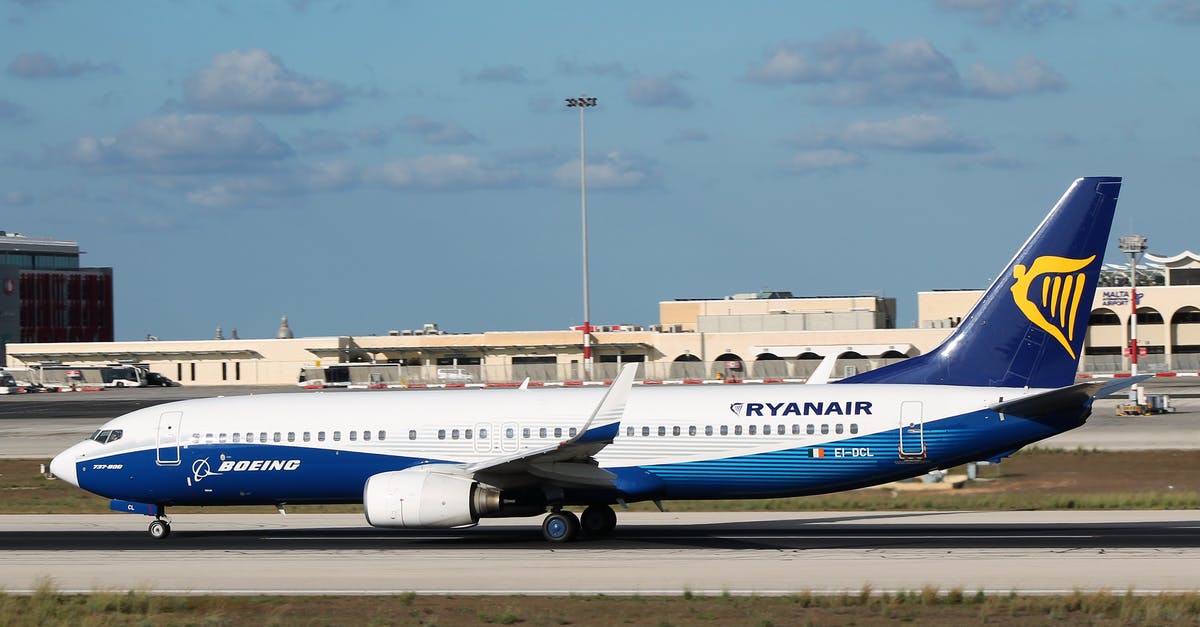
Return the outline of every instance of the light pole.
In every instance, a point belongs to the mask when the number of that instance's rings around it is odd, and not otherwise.
[[[597,106],[597,98],[583,96],[576,98],[566,98],[567,107],[579,108],[580,117],[580,165],[581,199],[582,243],[583,292],[584,323],[583,327],[584,359],[584,380],[591,380],[592,376],[591,336],[590,317],[588,249],[587,224],[586,179],[585,144],[585,108]]]
[[[1128,256],[1130,261],[1130,296],[1131,308],[1130,331],[1130,343],[1129,347],[1131,363],[1131,376],[1136,377],[1138,373],[1138,364],[1139,350],[1137,342],[1137,311],[1136,270],[1137,258],[1147,250],[1146,237],[1141,235],[1120,236],[1120,250]],[[1130,389],[1130,402],[1138,405],[1138,387],[1135,383]]]

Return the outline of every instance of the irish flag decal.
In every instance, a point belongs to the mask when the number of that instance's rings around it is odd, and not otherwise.
[[[825,453],[824,449],[820,448],[814,448],[810,450],[810,457],[815,458],[825,458]]]

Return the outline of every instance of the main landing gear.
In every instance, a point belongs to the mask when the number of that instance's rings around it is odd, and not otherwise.
[[[167,538],[171,532],[171,528],[169,520],[163,518],[165,515],[165,507],[161,507],[159,513],[155,516],[155,520],[150,523],[148,529],[150,535],[153,539],[160,540]]]
[[[575,540],[581,531],[588,537],[598,538],[610,536],[615,528],[617,521],[616,514],[609,505],[591,505],[585,509],[582,515],[582,519],[570,511],[559,509],[551,512],[544,520],[542,526],[542,532],[544,539],[552,543],[565,543]]]

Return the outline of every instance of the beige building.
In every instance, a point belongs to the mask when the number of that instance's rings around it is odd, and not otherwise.
[[[647,329],[630,325],[599,327],[593,334],[594,380],[613,378],[621,363],[642,362],[641,379],[656,380],[746,379],[797,380],[807,377],[826,355],[837,356],[834,377],[846,376],[927,352],[946,338],[979,297],[983,290],[919,292],[919,328],[895,328],[896,300],[876,297],[796,297],[786,292],[745,293],[720,299],[661,301],[660,323]],[[74,365],[136,363],[187,385],[252,385],[297,383],[303,373],[311,381],[389,385],[509,383],[529,378],[536,382],[574,382],[584,380],[582,333],[576,330],[452,334],[427,324],[424,330],[377,336],[291,338],[285,325],[276,339],[243,339],[93,343],[9,344],[7,366],[19,368],[49,363]],[[1146,256],[1146,266],[1139,266],[1139,343],[1148,349],[1140,364],[1142,371],[1200,371],[1200,256],[1187,252],[1171,257]],[[1082,370],[1108,374],[1128,369],[1128,359],[1121,354],[1129,336],[1130,309],[1127,268],[1106,267],[1094,300]]]

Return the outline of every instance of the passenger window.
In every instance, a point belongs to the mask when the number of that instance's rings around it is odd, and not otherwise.
[[[781,424],[777,426],[777,431],[775,432],[779,435],[785,435],[786,433],[786,425]]]
[[[734,435],[741,435],[742,433],[742,425],[735,425],[734,430]]]
[[[414,440],[417,438],[417,434],[416,430],[410,430],[408,436],[409,434],[409,440]]]
[[[473,438],[473,430],[471,429],[465,429],[464,432],[464,437],[469,440]]]
[[[720,428],[720,435],[724,436],[728,435],[729,431],[728,429],[728,425],[721,425]]]
[[[325,441],[326,437],[326,432],[320,430],[317,434],[317,439],[320,443],[321,442]]]
[[[808,435],[812,435],[815,433],[815,429],[813,424],[808,424],[806,427],[806,432]]]
[[[240,443],[241,439],[241,433],[233,433],[232,436],[232,440],[230,440],[234,443]]]
[[[571,427],[569,430],[569,437],[574,437],[578,434],[578,429],[575,427]]]
[[[763,434],[766,435],[771,435],[771,425],[767,424],[763,426]]]
[[[539,429],[539,437],[542,438],[546,438],[548,434],[547,429],[548,428],[543,427]]]
[[[665,436],[666,432],[666,430],[665,426],[659,426],[658,429],[658,436]]]
[[[692,425],[694,426],[689,426],[688,432],[689,436],[695,436],[697,432],[696,426]]]
[[[642,436],[647,438],[650,434],[650,427],[648,426],[643,426],[642,429]]]
[[[199,443],[200,441],[200,434],[198,433],[193,433],[191,437],[192,444],[193,443]]]
[[[378,440],[382,441],[386,439],[386,431],[382,430],[379,430],[377,436],[378,434]]]
[[[505,429],[505,438],[507,439],[511,439],[515,437],[515,430],[510,427]]]
[[[843,432],[844,428],[843,424],[839,423],[835,425],[835,433],[840,434],[844,433]]]
[[[214,440],[214,434],[210,433],[206,433],[205,436],[205,442],[208,443],[212,443]]]
[[[259,437],[259,442],[264,443],[268,442],[268,433],[266,432],[260,432]]]
[[[798,435],[801,433],[800,426],[801,425],[793,423],[792,428],[792,434],[794,435]]]
[[[446,438],[446,431],[447,430],[442,429],[438,430],[437,436],[439,440],[445,440]]]
[[[336,442],[341,440],[341,432],[339,431],[334,431],[332,435],[332,440]]]
[[[366,441],[370,441],[371,439],[371,432],[368,430],[364,430],[363,435],[363,440]]]
[[[274,432],[273,437],[273,441],[277,443],[282,441],[281,440],[281,432]]]
[[[294,442],[296,437],[294,432],[288,432],[287,437],[287,441],[290,442]]]
[[[488,430],[485,428],[480,428],[479,431],[479,439],[487,439],[488,437]]]
[[[857,423],[851,423],[850,428],[850,433],[853,434],[857,434],[859,431],[859,427]]]
[[[633,437],[635,433],[635,429],[631,426],[627,426],[626,432],[626,436],[629,437]]]
[[[561,427],[558,427],[554,428],[554,437],[557,438],[561,438],[562,436],[562,429]]]
[[[227,440],[227,434],[225,433],[219,433],[218,438],[218,442],[221,443],[225,443]]]
[[[357,441],[357,431],[352,429],[349,433],[349,441]]]
[[[522,437],[528,440],[531,436],[531,429],[527,427],[525,427],[522,432]]]
[[[460,433],[458,429],[452,429],[451,432],[451,439],[454,440],[458,440],[460,436]]]
[[[748,434],[751,435],[756,435],[757,431],[757,426],[752,424],[748,426]]]
[[[828,434],[829,432],[829,425],[827,424],[822,424],[820,430],[822,435]]]
[[[302,438],[304,442],[310,442],[311,440],[311,433],[306,431],[307,432],[303,432],[303,438]]]
[[[672,434],[675,436],[679,436],[681,432],[681,430],[680,426],[674,426],[672,429]]]
[[[712,425],[706,425],[705,428],[705,435],[708,436],[712,436],[714,431]]]

